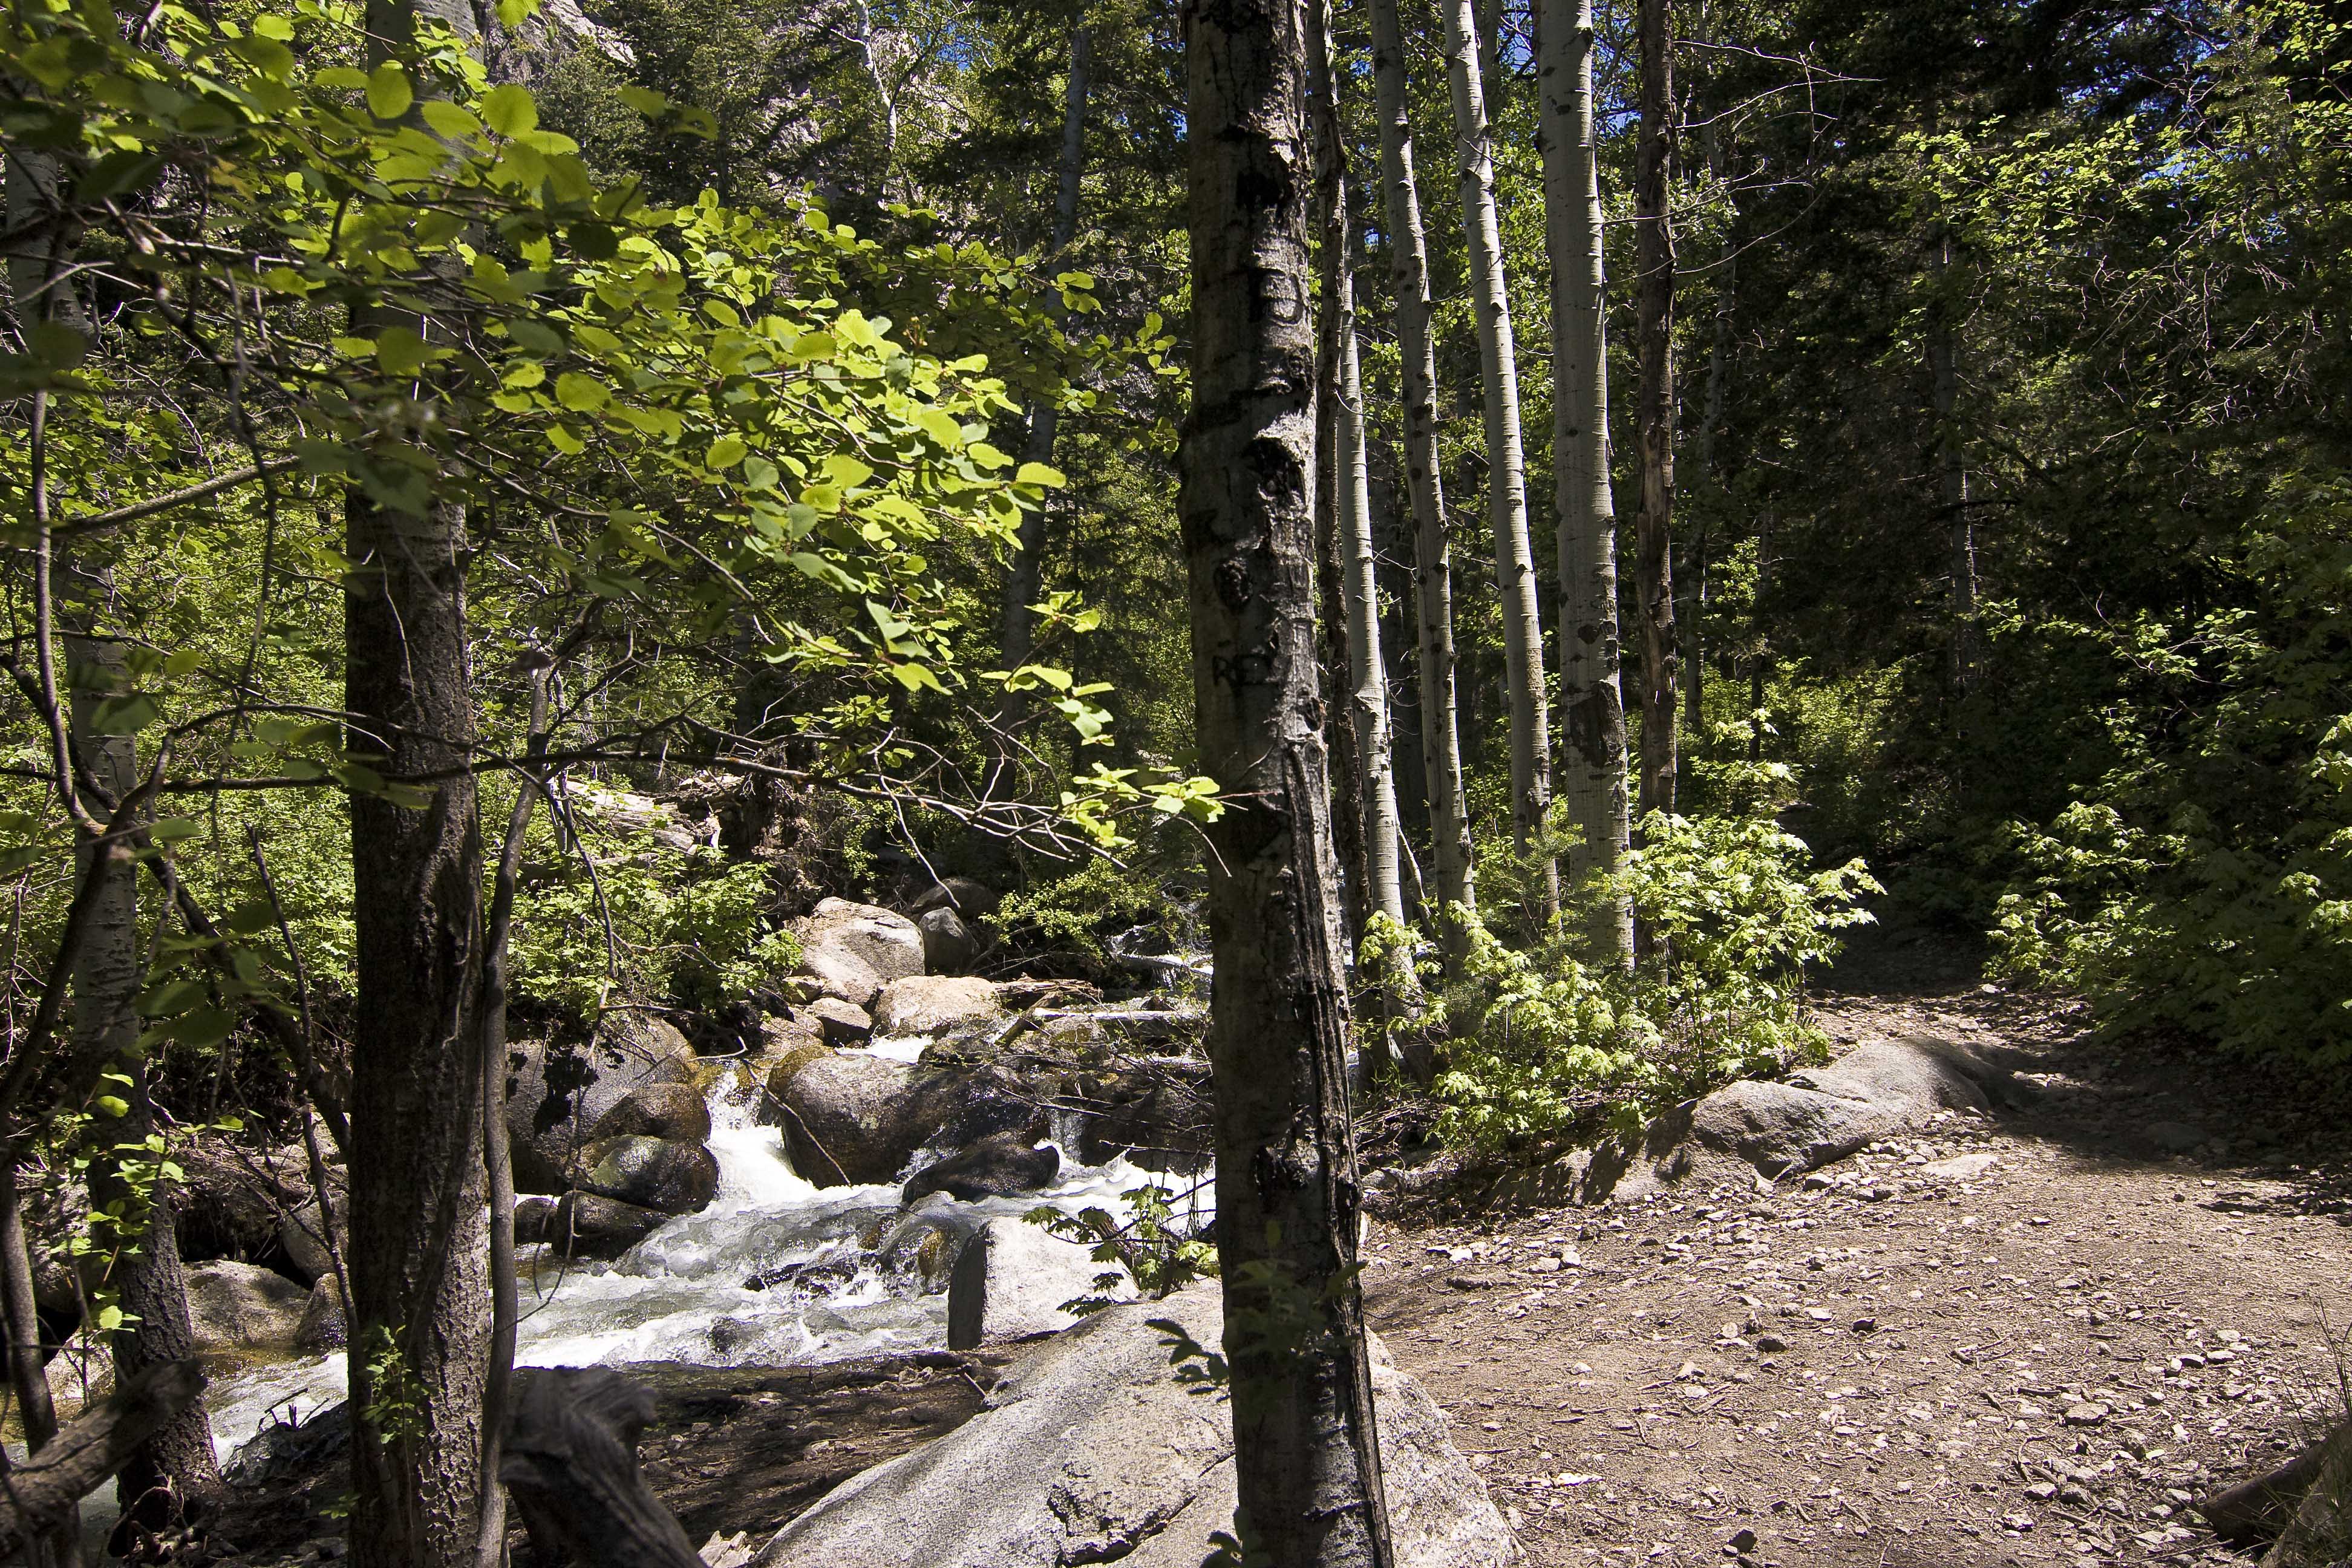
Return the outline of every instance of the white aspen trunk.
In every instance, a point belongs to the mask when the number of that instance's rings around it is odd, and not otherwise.
[[[1501,605],[1510,726],[1514,839],[1523,849],[1544,824],[1550,795],[1549,731],[1536,579],[1528,524],[1516,359],[1495,197],[1491,140],[1476,65],[1470,0],[1444,0],[1443,11],[1473,308],[1480,355],[1496,584]],[[1559,902],[1556,870],[1546,861],[1538,885],[1539,914],[1548,920]]]
[[[1637,428],[1642,481],[1641,509],[1637,526],[1637,588],[1643,625],[1641,810],[1673,813],[1676,796],[1678,661],[1671,551],[1674,491],[1675,366],[1672,339],[1675,256],[1669,208],[1674,140],[1672,63],[1666,0],[1641,0],[1638,33],[1641,62],[1640,131],[1636,173],[1638,351],[1640,372]]]
[[[1373,72],[1381,150],[1383,203],[1401,349],[1404,427],[1403,458],[1412,516],[1423,753],[1430,816],[1435,897],[1441,905],[1475,910],[1475,875],[1460,755],[1450,560],[1438,458],[1434,361],[1425,235],[1418,197],[1398,0],[1370,0]],[[1449,934],[1448,952],[1459,951]]]
[[[1559,631],[1564,773],[1560,784],[1569,819],[1580,835],[1569,864],[1576,880],[1621,868],[1630,847],[1626,729],[1620,680],[1622,648],[1617,610],[1616,522],[1610,473],[1602,207],[1599,182],[1593,90],[1594,24],[1591,0],[1541,0],[1538,36],[1547,231],[1551,266],[1556,388],[1553,438],[1560,595]],[[1593,900],[1588,931],[1598,960],[1622,966],[1632,963],[1633,932],[1631,902],[1621,896]]]
[[[1073,34],[1051,247],[1057,258],[1074,240],[1084,166],[1085,122],[1090,83],[1092,29],[1082,26]],[[1033,605],[1042,592],[1042,555],[1045,541],[1045,516],[1042,504],[1023,515],[1016,548],[1005,577],[1000,617],[1000,643],[1005,668],[1015,669],[1027,663],[1034,647]],[[1058,407],[1043,401],[1030,409],[1025,459],[1050,466],[1057,432]]]

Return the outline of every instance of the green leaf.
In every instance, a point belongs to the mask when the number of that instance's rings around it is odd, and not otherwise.
[[[444,100],[429,100],[422,107],[421,113],[427,125],[437,135],[448,141],[472,140],[479,136],[482,129],[481,121],[461,106]]]
[[[175,842],[197,836],[202,832],[201,824],[192,818],[173,816],[158,818],[149,827],[149,836],[153,841],[161,843]]]
[[[119,1097],[110,1095],[101,1095],[94,1098],[90,1102],[97,1110],[109,1117],[119,1119],[128,1114],[130,1108],[128,1101]]]
[[[1022,463],[1014,477],[1014,483],[1035,485],[1051,488],[1064,487],[1068,482],[1062,472],[1045,464],[1032,461]]]
[[[72,370],[83,363],[89,352],[89,342],[79,331],[61,321],[47,321],[34,325],[26,336],[35,359],[52,370]]]
[[[536,129],[539,122],[539,113],[534,98],[528,89],[513,84],[493,87],[481,100],[483,118],[492,130],[509,139],[518,138]]]
[[[724,435],[712,442],[706,458],[706,466],[715,471],[723,471],[731,468],[743,460],[747,454],[747,446],[740,437]]]
[[[366,79],[366,101],[371,113],[380,120],[394,121],[404,116],[415,101],[414,89],[404,70],[397,62],[387,61],[376,68]]]
[[[603,383],[592,377],[575,373],[565,373],[558,376],[555,389],[558,401],[567,409],[588,412],[604,408],[610,401],[610,391]]]
[[[163,160],[153,154],[132,150],[117,150],[96,161],[75,185],[74,200],[79,203],[92,203],[105,200],[147,185],[162,169]]]
[[[375,359],[386,375],[400,379],[414,377],[424,368],[426,356],[425,343],[420,334],[411,327],[396,323],[384,327],[379,333],[375,347]]]
[[[553,356],[562,354],[568,347],[567,341],[558,330],[541,321],[529,318],[520,318],[508,322],[509,335],[526,351],[543,356]]]
[[[661,92],[629,83],[618,88],[618,96],[626,106],[649,118],[659,118],[670,109],[670,100]]]
[[[102,700],[95,708],[90,727],[99,733],[109,735],[133,735],[161,719],[160,709],[152,697],[142,691]]]

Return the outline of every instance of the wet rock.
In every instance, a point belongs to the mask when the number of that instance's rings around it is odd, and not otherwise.
[[[716,1159],[701,1143],[634,1135],[603,1140],[583,1149],[579,1190],[669,1215],[696,1213],[709,1204],[716,1190],[719,1171]]]
[[[1130,1067],[1110,1074],[1073,1079],[1066,1100],[1081,1109],[1076,1154],[1086,1163],[1099,1164],[1124,1153],[1139,1167],[1162,1172],[1194,1168],[1206,1158],[1213,1145],[1211,1071],[1206,1062],[1169,1058]]]
[[[517,1197],[512,1214],[517,1245],[529,1245],[550,1239],[551,1223],[556,1206],[556,1200],[544,1194],[523,1194]]]
[[[244,1352],[290,1352],[311,1293],[301,1285],[258,1266],[229,1260],[215,1260],[191,1265],[185,1270],[186,1290],[195,1348],[205,1353]]]
[[[998,1384],[982,1413],[922,1449],[860,1473],[793,1521],[753,1559],[762,1568],[893,1568],[910,1563],[954,1563],[961,1568],[1041,1568],[1053,1564],[1118,1561],[1125,1568],[1195,1568],[1211,1552],[1211,1532],[1232,1531],[1234,1497],[1229,1410],[1223,1399],[1197,1396],[1177,1380],[1161,1336],[1146,1320],[1173,1317],[1198,1342],[1214,1345],[1221,1332],[1221,1299],[1212,1284],[1165,1300],[1108,1309],[1034,1354]],[[1483,1482],[1449,1440],[1446,1418],[1428,1394],[1375,1348],[1372,1381],[1398,1568],[1517,1568],[1523,1557]]]
[[[919,916],[934,910],[952,908],[966,922],[976,922],[996,912],[1002,902],[1001,897],[984,885],[971,878],[952,875],[940,880],[919,896],[908,906],[910,913]]]
[[[983,946],[981,936],[954,909],[940,908],[926,910],[916,918],[928,969],[936,974],[953,975],[966,972],[977,959]]]
[[[557,1201],[549,1223],[545,1238],[562,1256],[608,1258],[619,1256],[671,1217],[659,1211],[586,1192],[570,1192]]]
[[[874,1022],[866,1008],[831,996],[817,998],[800,1010],[801,1016],[814,1021],[825,1044],[839,1047],[857,1046],[865,1043],[874,1034]]]
[[[818,1186],[892,1182],[923,1146],[960,1148],[993,1133],[1043,1125],[1035,1099],[1016,1076],[992,1068],[935,1069],[866,1054],[816,1050],[789,1056],[771,1075],[761,1119],[781,1126],[794,1171]]]
[[[772,1074],[761,1120],[781,1123],[786,1151],[796,1173],[818,1186],[884,1183],[895,1177],[922,1142],[923,1130],[912,1124],[910,1110],[916,1077],[914,1065],[878,1057],[819,1049],[790,1055]]]
[[[670,1024],[635,1013],[614,1013],[584,1042],[520,1041],[509,1050],[508,1121],[517,1189],[553,1194],[568,1190],[581,1152],[604,1117],[638,1088],[658,1084],[694,1085],[697,1059],[683,1035]]]
[[[943,1198],[916,1205],[896,1220],[879,1236],[875,1250],[876,1267],[887,1273],[913,1279],[922,1294],[940,1294],[949,1289],[952,1270],[966,1245],[985,1221]]]
[[[971,976],[932,975],[905,977],[885,986],[875,1008],[874,1031],[884,1037],[940,1037],[962,1026],[995,1019],[1002,1014],[995,987],[989,982]]]
[[[278,1244],[289,1268],[303,1280],[314,1282],[332,1272],[332,1263],[328,1246],[325,1220],[320,1204],[313,1198],[282,1219],[278,1229]],[[348,1256],[348,1196],[341,1189],[332,1189],[330,1195],[334,1199],[334,1242]]]
[[[955,1263],[948,1289],[948,1345],[952,1350],[968,1350],[1059,1331],[1081,1321],[1081,1314],[1067,1310],[1066,1303],[1096,1295],[1133,1296],[1134,1287],[1116,1266],[1094,1261],[1087,1247],[1058,1237],[1026,1220],[998,1216],[984,1221],[964,1245]],[[1118,1272],[1121,1280],[1107,1290],[1097,1284],[1098,1276]]]
[[[346,1308],[337,1280],[330,1274],[320,1279],[314,1285],[294,1335],[292,1347],[299,1354],[318,1354],[344,1347],[349,1337]]]
[[[917,1173],[902,1189],[901,1203],[910,1206],[934,1192],[943,1192],[964,1202],[1035,1191],[1051,1184],[1060,1171],[1061,1155],[1052,1144],[1031,1148],[1032,1139],[1020,1131],[993,1134],[947,1156]]]
[[[645,1136],[700,1144],[709,1136],[711,1124],[707,1100],[698,1088],[684,1083],[641,1084],[597,1120],[588,1133],[590,1142],[623,1136]]]

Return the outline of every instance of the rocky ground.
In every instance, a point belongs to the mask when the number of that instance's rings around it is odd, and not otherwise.
[[[2300,1085],[2150,1050],[2120,1054],[2092,1043],[2074,1009],[1987,989],[1944,954],[1873,954],[1822,1007],[1832,1035],[1847,1042],[1923,1029],[1972,1044],[2031,1085],[2030,1109],[1939,1119],[1798,1182],[1726,1184],[1597,1208],[1429,1215],[1375,1226],[1369,1283],[1371,1323],[1443,1404],[1536,1563],[2011,1565],[2239,1562],[2184,1507],[2210,1488],[2266,1469],[2343,1413],[2352,1298],[2352,1117]]]

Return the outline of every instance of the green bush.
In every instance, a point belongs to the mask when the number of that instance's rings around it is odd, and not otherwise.
[[[2344,686],[2345,649],[2352,638],[2352,487],[2338,481],[2288,498],[2266,531],[2228,563],[2240,583],[2222,607],[2177,625],[2148,617],[2099,631],[2112,656],[2143,672],[2138,689],[2108,710],[2110,739],[2125,761],[2044,827],[2018,824],[2013,830],[2027,867],[1998,905],[1996,970],[2011,978],[2079,990],[2111,1027],[2177,1027],[2227,1047],[2336,1068],[2352,1060],[2352,720]]]
[[[1457,978],[1436,994],[1433,1024],[1452,1034],[1436,1082],[1442,1140],[1489,1151],[1639,1122],[1660,1109],[1737,1077],[1775,1072],[1818,1055],[1823,1042],[1803,1008],[1804,971],[1837,952],[1840,931],[1871,918],[1856,902],[1877,889],[1860,861],[1814,871],[1806,845],[1777,826],[1767,792],[1758,789],[1755,808],[1740,816],[1698,818],[1653,815],[1642,824],[1642,845],[1607,887],[1629,896],[1653,952],[1634,973],[1589,963],[1581,954],[1583,914],[1571,908],[1548,942],[1515,952],[1474,918],[1465,924],[1467,952]]]
[[[707,1009],[753,990],[763,979],[796,967],[801,956],[797,941],[770,918],[766,868],[757,862],[729,864],[716,849],[677,850],[645,837],[617,841],[591,840],[594,874],[576,855],[558,861],[518,894],[512,942],[515,995],[527,1003],[583,1020],[595,1017],[612,995],[668,1001],[688,1009]]]

